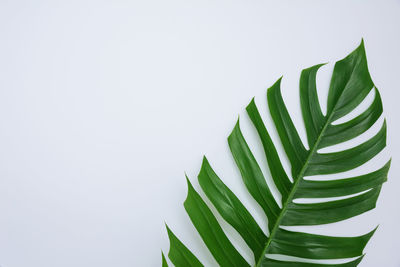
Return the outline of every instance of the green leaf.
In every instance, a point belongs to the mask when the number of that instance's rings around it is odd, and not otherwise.
[[[292,186],[290,181],[280,161],[278,154],[274,145],[271,139],[259,112],[255,104],[254,97],[246,109],[248,114],[254,125],[262,142],[270,171],[275,184],[282,196],[282,200],[286,200]]]
[[[283,146],[291,164],[293,177],[297,177],[295,175],[301,171],[307,159],[308,154],[290,117],[282,98],[280,87],[281,81],[281,77],[273,86],[268,89],[267,95],[268,103],[271,115],[274,122]]]
[[[245,186],[250,194],[265,213],[265,222],[268,226],[269,234],[265,234],[246,207],[224,183],[213,169],[205,156],[198,177],[199,184],[207,197],[224,220],[234,228],[253,253],[255,266],[282,267],[310,267],[337,266],[346,267],[357,266],[364,256],[363,251],[376,229],[363,235],[348,237],[319,235],[283,229],[284,226],[317,225],[332,223],[354,217],[375,208],[382,185],[386,180],[390,166],[390,160],[383,166],[374,171],[353,177],[319,180],[311,179],[305,176],[336,174],[357,168],[372,159],[386,147],[386,120],[381,126],[380,130],[372,137],[360,144],[337,152],[325,153],[319,152],[320,149],[348,141],[364,133],[377,123],[383,112],[381,97],[370,76],[363,41],[360,46],[346,57],[335,64],[329,89],[326,115],[322,112],[318,97],[316,79],[318,71],[324,64],[315,65],[302,71],[300,78],[300,102],[309,150],[303,143],[285,105],[281,92],[281,78],[267,90],[267,101],[270,114],[291,167],[292,183],[285,170],[279,155],[253,98],[246,108],[247,113],[261,141],[272,180],[282,197],[281,204],[275,199],[260,167],[241,131],[238,121],[228,139],[230,149]],[[248,266],[249,264],[231,243],[213,213],[188,180],[188,195],[184,204],[187,214],[209,250],[220,266]],[[169,256],[172,262],[177,266],[201,266],[201,264],[185,246],[168,230],[171,246]],[[277,254],[313,260],[334,259],[349,259],[346,263],[336,264],[301,262],[271,259],[269,254]],[[364,111],[353,119],[338,124],[334,122],[352,112],[365,98],[371,91],[375,95],[372,104]],[[298,203],[297,198],[320,198],[320,202],[306,203]],[[336,200],[328,199],[333,197],[342,197]]]
[[[252,216],[234,194],[220,179],[216,174],[205,157],[204,157],[202,166],[198,177],[200,185],[207,196],[225,220],[234,227],[254,253],[255,257],[260,257],[267,240],[267,238]]]
[[[316,86],[316,77],[318,69],[324,64],[320,64],[304,70],[303,70],[301,74],[300,81],[300,96],[301,108],[307,134],[308,142],[310,146],[314,145],[323,126],[325,122],[325,118],[322,113],[318,98]]]
[[[333,72],[328,97],[328,118],[331,120],[335,120],[340,118],[352,111],[364,99],[374,86],[368,70],[367,59],[365,53],[364,42],[362,41],[359,47],[347,57],[336,63]]]
[[[298,257],[320,259],[326,259],[349,258],[361,255],[365,246],[371,237],[375,230],[365,235],[354,237],[335,237],[288,231],[283,229],[278,229],[273,240],[270,244],[270,253],[275,254],[280,254],[284,253],[286,255]]]
[[[162,253],[162,267],[168,267],[168,264],[166,260],[163,251]]]
[[[177,267],[185,267],[187,266],[200,267],[204,266],[200,262],[190,251],[173,233],[169,228],[170,227],[166,226],[169,238],[170,244],[170,249],[168,255],[168,256],[173,264]]]
[[[279,215],[280,209],[272,195],[261,170],[245,140],[240,130],[239,121],[238,121],[234,129],[228,138],[228,142],[233,156],[240,171],[244,182],[247,188],[250,193],[263,209],[268,219],[269,224],[268,225],[270,230],[271,230]]]
[[[261,267],[354,267],[358,265],[361,261],[363,257],[362,255],[361,257],[357,258],[357,259],[350,262],[338,264],[319,264],[303,262],[283,261],[276,260],[267,258],[262,262]]]
[[[376,171],[363,175],[355,177],[342,179],[330,180],[308,180],[304,179],[300,185],[299,183],[298,189],[295,193],[295,198],[323,198],[344,196],[359,193],[368,189],[377,187],[387,180],[387,176],[389,169],[390,165],[390,161],[383,167]]]
[[[225,234],[211,211],[191,184],[189,180],[187,180],[188,184],[188,194],[184,204],[184,206],[193,224],[196,228],[204,242],[220,266],[249,266],[249,265],[234,247]]]

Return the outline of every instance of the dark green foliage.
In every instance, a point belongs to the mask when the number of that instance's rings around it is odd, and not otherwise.
[[[269,235],[265,234],[246,208],[230,189],[226,186],[214,171],[205,156],[198,178],[201,188],[223,219],[237,231],[254,254],[255,266],[282,267],[316,267],[331,266],[346,267],[357,266],[363,257],[363,250],[375,230],[364,235],[352,237],[336,237],[284,230],[281,226],[316,225],[338,222],[363,213],[374,208],[382,185],[386,181],[390,162],[373,172],[358,176],[341,179],[325,180],[316,180],[304,179],[304,176],[335,174],[356,168],[373,158],[386,146],[386,122],[382,124],[380,131],[373,137],[361,144],[349,149],[330,153],[319,153],[319,149],[338,144],[356,137],[368,130],[382,114],[382,104],[379,92],[374,85],[369,74],[363,41],[358,48],[345,58],[336,63],[332,75],[327,102],[327,114],[323,114],[318,100],[316,84],[316,75],[322,64],[303,70],[300,79],[300,101],[309,149],[302,142],[283,101],[280,88],[281,78],[267,90],[268,107],[285,152],[290,162],[293,182],[290,181],[255,103],[253,99],[246,109],[262,143],[270,172],[276,187],[282,196],[282,206],[278,204],[265,180],[263,173],[241,132],[238,121],[228,139],[230,149],[246,188],[264,212],[268,222]],[[212,212],[188,180],[188,195],[184,204],[186,211],[205,244],[219,265],[225,267],[249,265],[228,239]],[[200,262],[176,237],[167,227],[170,240],[169,258],[176,267],[203,266]],[[321,264],[269,259],[267,254],[278,254],[309,259],[338,259],[357,258],[346,263],[338,264]],[[341,124],[331,124],[355,109],[373,89],[376,94],[371,105],[357,117]],[[328,198],[331,197],[346,197],[341,199],[315,203],[294,203],[295,198]],[[163,255],[163,267],[167,265]]]

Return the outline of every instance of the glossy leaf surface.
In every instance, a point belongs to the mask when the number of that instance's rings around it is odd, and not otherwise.
[[[281,92],[281,78],[268,89],[266,98],[270,114],[291,167],[292,182],[283,167],[280,157],[260,114],[254,99],[247,105],[246,111],[260,139],[272,180],[282,197],[281,204],[276,200],[257,161],[243,135],[238,121],[227,140],[234,160],[241,175],[244,185],[249,193],[264,212],[267,227],[258,224],[246,207],[226,185],[213,169],[205,156],[197,179],[206,196],[223,219],[234,228],[253,253],[255,266],[282,267],[316,267],[331,266],[346,267],[357,266],[363,258],[363,251],[376,229],[363,235],[350,237],[321,235],[285,230],[284,226],[306,226],[333,223],[348,219],[368,211],[374,208],[383,184],[386,180],[390,165],[390,161],[374,171],[353,177],[324,180],[311,179],[307,176],[333,174],[333,175],[360,167],[381,152],[386,147],[386,122],[384,121],[375,135],[356,146],[329,153],[320,152],[320,149],[348,141],[364,133],[377,123],[383,112],[381,97],[370,76],[363,41],[360,46],[346,57],[335,64],[328,93],[326,115],[321,109],[318,97],[316,79],[318,71],[324,64],[315,65],[302,71],[300,77],[300,98],[301,110],[307,137],[308,146],[304,145],[285,105]],[[209,251],[219,265],[225,267],[250,265],[233,245],[209,207],[188,180],[188,194],[184,206],[193,224]],[[169,257],[175,266],[203,266],[196,257],[168,230],[170,241]],[[334,122],[353,111],[371,91],[375,95],[370,106],[352,119],[342,123]],[[340,197],[340,199],[306,203],[294,201],[299,198],[331,198]],[[272,254],[303,258],[306,262],[271,259]],[[307,259],[317,260],[348,259],[345,263],[335,264],[307,262]],[[262,229],[268,229],[267,235]]]

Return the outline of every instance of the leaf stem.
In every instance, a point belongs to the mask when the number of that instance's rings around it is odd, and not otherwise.
[[[331,120],[334,113],[333,108],[319,134],[317,139],[309,153],[300,171],[295,180],[292,188],[285,202],[282,207],[282,211],[280,213],[272,230],[271,229],[270,235],[260,256],[260,257],[256,263],[255,267],[260,267],[262,262],[265,257],[265,255],[268,251],[270,245],[280,225],[280,223],[285,214],[287,210],[288,205],[292,202],[294,195],[300,182],[304,176],[304,174],[308,166],[309,161],[316,151],[326,129],[330,123]]]

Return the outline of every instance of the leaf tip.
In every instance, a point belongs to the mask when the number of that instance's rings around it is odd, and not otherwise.
[[[358,263],[362,261],[366,254],[365,253],[361,255],[357,260]]]
[[[255,101],[255,97],[254,96],[246,107],[246,110],[249,114],[256,106]]]
[[[202,161],[201,170],[202,170],[207,167],[209,166],[209,162],[206,156],[204,154]]]
[[[392,158],[393,157],[390,157],[390,158],[386,164],[388,169],[389,167],[390,169]]]
[[[275,83],[274,83],[273,87],[278,87],[280,90],[280,86],[283,79],[283,74],[282,77],[281,75]]]
[[[379,227],[379,223],[373,230],[368,233],[364,235],[365,241],[366,241],[365,244],[366,246],[366,244],[371,238],[374,234],[378,228]]]
[[[255,97],[252,97],[251,101],[250,101],[248,106],[251,105],[255,105]]]
[[[241,130],[240,132],[240,122],[239,118],[240,120],[239,116],[238,118],[235,125],[233,129],[228,137],[228,143],[231,143],[232,139],[233,139],[239,134],[240,134]]]
[[[366,60],[365,44],[364,39],[362,38],[360,43],[358,47],[355,49],[353,53],[350,53],[352,54],[354,53],[357,54]]]
[[[283,78],[283,76],[281,76],[272,86],[267,89],[268,100],[270,99],[269,95],[273,94],[278,91],[280,94],[280,90],[281,82]]]
[[[172,234],[173,234],[171,230],[165,221],[165,225],[167,232],[167,233],[170,239],[171,235]]]
[[[162,266],[164,267],[168,267],[168,265],[164,254],[162,250],[161,249],[162,262]]]
[[[190,194],[190,192],[193,190],[194,191],[193,185],[191,183],[187,175],[185,174],[186,179],[188,188],[188,198]]]
[[[387,126],[386,117],[383,122],[383,124],[381,128],[381,133],[382,131],[385,146],[386,146],[387,138]]]
[[[187,182],[188,185],[191,185],[190,181],[187,174],[186,173],[185,171],[185,178]]]

